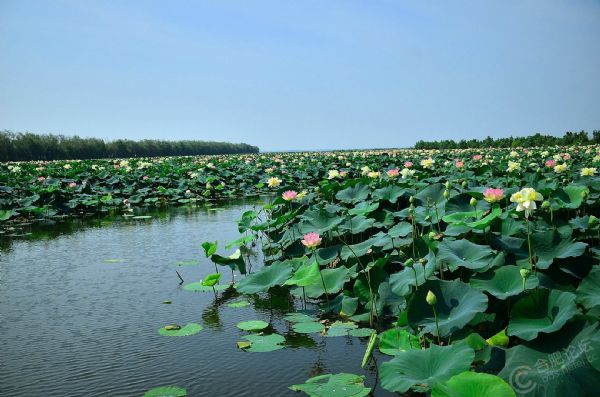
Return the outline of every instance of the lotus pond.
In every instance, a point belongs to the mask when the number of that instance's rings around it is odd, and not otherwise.
[[[105,395],[261,395],[360,396],[389,394],[434,396],[597,396],[600,385],[600,227],[599,147],[579,148],[431,151],[385,151],[279,154],[189,159],[160,159],[141,167],[132,159],[101,166],[94,162],[10,165],[3,198],[4,235],[27,235],[27,223],[52,221],[56,216],[100,213],[117,214],[116,226],[87,229],[76,243],[63,236],[45,243],[45,252],[26,246],[40,241],[16,241],[2,260],[7,300],[1,311],[9,314],[4,333],[23,344],[8,344],[12,357],[31,378],[24,385],[15,374],[4,383],[24,389],[64,368],[57,363],[85,363],[61,374],[61,388],[73,382],[88,394],[103,391]],[[194,202],[197,221],[181,223],[175,215],[170,222],[136,215],[136,207],[153,208]],[[255,195],[268,191],[272,194],[263,204],[221,210],[203,205],[218,197]],[[61,341],[48,356],[30,362],[24,352],[42,342]],[[74,260],[47,265],[54,252],[73,255]],[[51,178],[35,181],[35,169],[53,169]],[[64,358],[41,371],[39,365],[55,356]],[[106,246],[85,234],[106,233]]]

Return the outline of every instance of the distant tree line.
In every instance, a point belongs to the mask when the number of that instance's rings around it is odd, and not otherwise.
[[[258,153],[260,148],[243,143],[238,144],[221,142],[186,140],[181,141],[143,140],[137,141],[121,139],[110,141],[94,138],[83,138],[76,136],[69,137],[50,134],[17,133],[4,129],[0,134],[0,161],[53,160],[78,159],[109,158],[147,157],[164,156],[197,155],[231,154],[242,153]]]
[[[490,147],[497,148],[528,147],[581,145],[600,144],[600,130],[594,130],[591,137],[585,131],[575,132],[566,132],[563,137],[559,137],[548,135],[543,135],[539,133],[533,135],[522,137],[494,138],[488,137],[481,140],[475,139],[455,141],[454,140],[428,141],[419,140],[414,147],[416,149],[455,149],[478,148],[486,148]]]

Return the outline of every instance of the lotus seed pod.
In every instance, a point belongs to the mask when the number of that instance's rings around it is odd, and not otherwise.
[[[550,207],[550,205],[549,201],[545,200],[545,202],[544,200],[541,206],[541,208],[545,209]]]
[[[530,272],[530,270],[526,269],[520,269],[520,273],[522,278],[525,279],[529,276]]]
[[[588,225],[592,226],[598,223],[598,218],[596,216],[592,215],[591,214],[588,220]]]
[[[426,302],[431,306],[435,305],[437,302],[437,298],[435,294],[430,290],[429,290],[426,296]]]
[[[444,198],[448,198],[449,196],[449,191],[447,190],[445,190],[443,194]]]
[[[469,204],[474,207],[475,205],[476,207],[477,201],[473,196],[470,200]]]
[[[463,181],[461,185],[463,187],[461,188],[466,188],[468,186],[467,181]]]

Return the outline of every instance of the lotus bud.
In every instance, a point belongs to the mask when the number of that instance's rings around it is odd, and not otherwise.
[[[430,231],[428,234],[428,238],[432,240],[435,239],[436,235],[437,234],[433,231]]]
[[[434,306],[437,302],[437,298],[435,294],[430,290],[429,290],[426,296],[426,301],[430,306]]]
[[[468,186],[467,181],[463,181],[461,185],[463,187],[461,188],[466,188]]]
[[[448,198],[449,196],[449,191],[447,190],[445,190],[443,194],[444,198]]]
[[[411,196],[409,199],[409,203],[412,203],[410,204],[414,203],[414,196]]]
[[[469,204],[474,207],[476,206],[477,202],[477,201],[473,196],[470,200]]]
[[[523,279],[526,279],[530,274],[530,270],[528,269],[523,269],[525,268],[521,269],[520,270],[520,274]]]
[[[446,181],[445,184],[445,188],[448,189],[452,186],[451,185],[450,181]]]
[[[550,205],[549,201],[545,200],[545,202],[544,200],[541,206],[541,208],[546,209],[550,207]]]
[[[588,225],[591,226],[592,226],[598,223],[598,218],[596,216],[592,215],[590,215],[588,221]]]
[[[585,190],[581,192],[581,197],[584,199],[586,199],[588,195],[588,194],[586,190]]]
[[[429,261],[425,258],[422,258],[418,261],[423,265],[424,265]]]
[[[414,264],[414,260],[411,258],[410,258],[405,262],[405,266],[408,267],[412,267]]]

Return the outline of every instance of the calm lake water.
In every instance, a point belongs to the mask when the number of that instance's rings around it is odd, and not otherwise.
[[[244,211],[252,208],[252,202],[237,202],[217,207],[183,208],[153,214],[151,220],[133,220],[120,217],[97,220],[75,221],[47,227],[34,227],[30,236],[15,241],[0,236],[0,396],[141,396],[154,386],[175,385],[186,388],[189,396],[301,396],[287,387],[322,373],[350,372],[367,376],[366,385],[376,386],[376,367],[361,370],[360,363],[366,347],[366,338],[346,337],[325,338],[318,334],[300,335],[293,332],[289,323],[282,320],[290,305],[288,297],[263,295],[247,298],[253,304],[244,308],[228,308],[226,304],[239,298],[232,295],[183,291],[175,270],[179,271],[186,283],[196,281],[214,270],[214,265],[205,259],[200,243],[217,240],[222,244],[238,237],[236,221]],[[238,322],[253,319],[271,322],[276,331],[286,337],[286,348],[269,353],[250,353],[239,350],[235,343],[248,333],[235,328]],[[189,322],[201,323],[205,328],[199,334],[185,337],[163,337],[156,331],[168,323],[185,324]],[[177,266],[178,261],[199,260],[198,266]],[[375,387],[375,396],[394,395]],[[224,281],[230,281],[229,270],[221,267]],[[105,263],[105,259],[122,259],[117,263]],[[172,304],[161,304],[165,300],[171,300]]]

